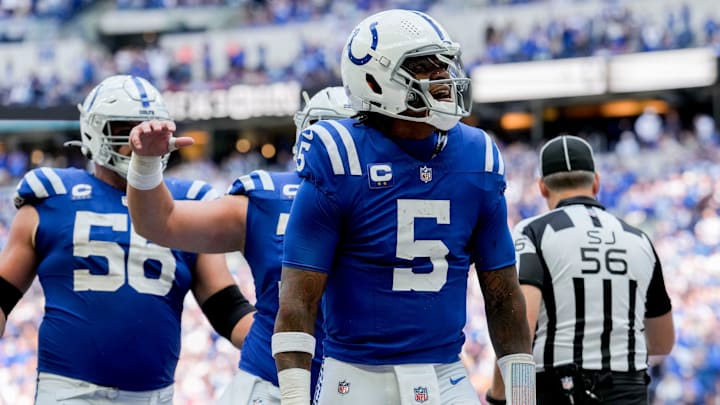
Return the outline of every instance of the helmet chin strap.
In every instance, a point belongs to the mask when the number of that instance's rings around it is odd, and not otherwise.
[[[453,127],[459,122],[460,116],[448,113],[444,113],[437,110],[450,110],[451,108],[444,105],[449,103],[443,102],[436,100],[429,90],[429,82],[425,80],[420,84],[423,95],[422,97],[413,91],[409,91],[406,98],[407,105],[412,107],[419,108],[421,103],[426,109],[426,114],[423,118],[413,117],[419,119],[412,119],[410,120],[425,122],[442,131],[447,131]],[[456,105],[452,102],[452,110],[457,109]]]
[[[433,159],[437,156],[443,151],[447,144],[448,139],[448,135],[446,131],[438,131],[438,135],[436,141],[435,147],[433,151],[433,153],[430,159],[432,160]]]
[[[451,115],[439,113],[432,111],[426,121],[429,124],[441,131],[447,131],[454,127],[459,121],[461,117]]]

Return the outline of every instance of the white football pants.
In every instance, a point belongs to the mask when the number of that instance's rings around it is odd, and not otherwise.
[[[280,392],[278,387],[269,382],[240,369],[238,369],[233,379],[224,391],[222,395],[216,403],[216,405],[280,405]]]
[[[38,377],[36,398],[35,405],[135,405],[139,404],[154,405],[173,405],[173,386],[149,391],[128,391],[110,387],[100,386],[84,381],[49,373],[41,372]]]
[[[460,361],[448,364],[415,364],[391,366],[370,366],[346,363],[330,358],[325,358],[319,380],[314,405],[480,405],[481,403],[471,383],[466,369]]]

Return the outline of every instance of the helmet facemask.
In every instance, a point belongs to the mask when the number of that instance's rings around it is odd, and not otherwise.
[[[438,53],[436,46],[429,49],[406,53],[394,69],[391,75],[391,80],[407,88],[406,105],[407,109],[403,119],[414,121],[426,122],[442,130],[449,130],[463,117],[469,115],[472,103],[471,96],[471,81],[464,72],[458,49],[446,49],[450,53]]]
[[[126,177],[130,160],[129,151],[129,134],[132,128],[143,121],[133,121],[117,120],[116,119],[105,121],[102,131],[103,135],[99,139],[98,155],[93,157],[93,161],[98,164],[116,172],[123,177]],[[169,154],[162,155],[162,167],[164,171],[168,161]]]
[[[80,144],[82,152],[94,163],[113,171],[126,178],[130,157],[130,150],[128,144],[130,130],[140,122],[153,119],[170,119],[169,115],[159,92],[146,80],[134,76],[117,75],[106,79],[95,87],[88,95],[83,104],[79,105],[81,130],[81,142],[74,141],[70,144]],[[164,170],[170,154],[162,156]]]

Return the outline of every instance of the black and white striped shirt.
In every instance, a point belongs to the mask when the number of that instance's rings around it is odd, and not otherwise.
[[[514,229],[514,234],[520,283],[537,286],[543,292],[533,346],[534,358],[539,371],[572,363],[588,370],[634,371],[647,369],[647,348],[644,335],[644,319],[666,314],[672,307],[664,284],[661,265],[651,241],[644,233],[605,211],[603,206],[594,199],[586,197],[575,197],[560,202],[557,208],[547,213],[521,221]]]

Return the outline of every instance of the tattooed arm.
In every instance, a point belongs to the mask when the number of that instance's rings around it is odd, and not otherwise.
[[[534,371],[531,354],[531,344],[532,340],[526,316],[526,302],[518,281],[516,269],[514,265],[494,271],[478,272],[478,277],[485,301],[486,315],[490,337],[497,357],[502,364],[504,357],[506,363],[521,361],[525,363]],[[503,384],[503,379],[509,377],[501,371],[504,367],[497,363],[491,389],[487,394],[486,400],[490,403],[495,404],[503,403],[507,397],[507,404],[535,404],[535,390],[534,377],[528,385],[522,384],[524,394],[511,398],[512,386]],[[520,360],[519,356],[528,357]],[[499,377],[502,372],[504,377]]]
[[[320,301],[326,285],[327,275],[323,273],[300,270],[284,267],[282,271],[279,298],[279,309],[274,328],[274,333],[285,332],[303,332],[314,336],[314,327]],[[301,368],[310,369],[312,355],[300,352],[282,352],[275,356],[278,371],[289,368]]]
[[[533,285],[525,284],[520,286],[526,303],[527,318],[529,329],[533,335],[536,328],[538,313],[542,298],[540,289]],[[496,364],[490,389],[487,393],[486,400],[489,404],[501,404],[505,399],[505,387],[500,370]]]
[[[478,276],[483,295],[490,338],[498,358],[508,354],[519,353],[531,353],[531,336],[526,315],[526,307],[525,300],[519,285],[515,265],[492,271],[478,271]]]
[[[285,405],[308,404],[310,400],[311,382],[311,365],[316,343],[314,337],[314,328],[319,306],[327,281],[327,275],[323,273],[283,267],[280,286],[279,299],[279,310],[276,318],[272,340],[272,351],[278,371],[278,378],[281,395],[281,402]]]

